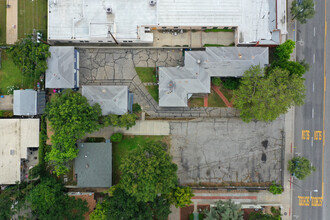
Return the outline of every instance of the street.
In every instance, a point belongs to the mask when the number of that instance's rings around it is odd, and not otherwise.
[[[305,75],[306,94],[305,105],[295,108],[295,131],[294,150],[295,156],[302,156],[308,158],[317,170],[304,180],[292,179],[293,194],[292,207],[292,212],[293,219],[319,220],[324,219],[329,219],[330,212],[327,208],[329,199],[329,182],[330,176],[327,175],[330,163],[330,159],[326,156],[330,154],[328,147],[330,146],[329,139],[329,132],[330,126],[326,119],[330,117],[329,90],[325,89],[330,87],[329,80],[326,76],[329,72],[329,66],[325,65],[330,58],[329,46],[330,42],[326,35],[325,16],[328,21],[329,16],[325,11],[329,7],[324,0],[317,0],[315,8],[316,12],[315,16],[305,24],[297,23],[297,32],[296,47],[297,61],[305,59],[310,65],[310,69]]]

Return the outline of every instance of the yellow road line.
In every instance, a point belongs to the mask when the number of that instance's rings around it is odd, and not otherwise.
[[[325,0],[325,30],[324,47],[324,90],[323,107],[323,137],[322,162],[322,198],[323,200],[324,192],[324,158],[325,140],[325,128],[324,130],[325,122],[325,103],[326,85],[326,47],[327,29],[327,8],[326,6],[327,0]]]

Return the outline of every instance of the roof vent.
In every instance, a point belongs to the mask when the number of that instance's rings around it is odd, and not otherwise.
[[[107,7],[106,10],[107,14],[112,14],[112,8],[111,7]]]
[[[199,59],[195,61],[199,64],[201,63],[201,60]]]
[[[10,151],[10,155],[15,155],[15,150],[11,149]]]
[[[156,4],[156,0],[150,0],[149,2],[150,6],[155,6]]]

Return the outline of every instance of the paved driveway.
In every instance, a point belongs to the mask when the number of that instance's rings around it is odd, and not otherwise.
[[[282,132],[284,124],[283,117],[271,123],[253,122],[247,124],[238,119],[233,118],[231,119],[205,119],[201,121],[177,122],[171,122],[170,126],[172,138],[171,153],[173,156],[174,162],[178,164],[178,173],[181,184],[192,183],[210,183],[233,182],[264,182],[275,181],[279,182],[281,178],[281,162]]]

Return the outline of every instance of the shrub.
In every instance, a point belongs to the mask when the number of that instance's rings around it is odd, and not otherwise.
[[[121,142],[122,138],[123,138],[123,134],[121,133],[116,133],[112,135],[110,139],[112,143],[113,142],[116,143]]]
[[[226,78],[221,80],[222,82],[223,87],[227,89],[234,90],[235,90],[239,87],[240,81],[240,79],[238,78],[232,77],[228,77]]]
[[[0,110],[0,117],[8,118],[13,117],[13,112],[12,111],[8,111]]]
[[[85,142],[90,143],[100,143],[105,142],[105,138],[101,137],[87,137]]]
[[[277,184],[273,181],[271,187],[270,185],[269,190],[272,194],[276,195],[277,194],[281,194],[283,191],[283,187],[281,185]]]
[[[220,86],[221,80],[221,79],[216,77],[212,77],[211,80],[212,84],[214,84],[216,86]]]
[[[141,107],[138,103],[134,103],[132,107],[133,113],[140,113],[142,111]]]

